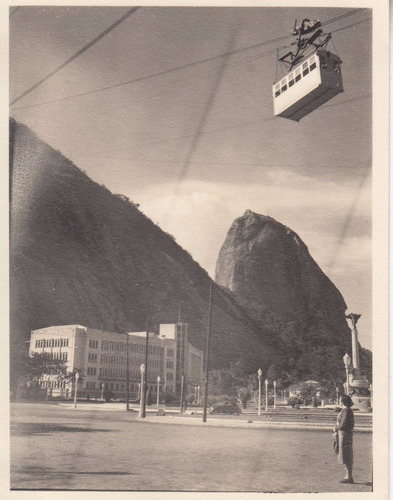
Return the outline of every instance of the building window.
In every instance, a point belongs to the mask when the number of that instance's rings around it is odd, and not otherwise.
[[[166,379],[169,380],[173,380],[173,373],[170,372],[166,374]]]
[[[166,367],[169,368],[173,368],[173,361],[167,361],[166,363]]]
[[[89,348],[98,348],[98,340],[89,340]]]
[[[91,362],[97,362],[97,356],[99,356],[95,353],[89,353],[88,356],[88,361]]]
[[[174,356],[174,349],[167,349],[167,356],[170,357]]]

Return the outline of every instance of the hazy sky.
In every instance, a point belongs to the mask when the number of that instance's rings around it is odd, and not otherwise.
[[[343,294],[349,312],[363,314],[358,326],[361,344],[371,349],[371,45],[372,11],[355,9],[273,8],[219,8],[141,7],[95,44],[11,107],[11,116],[32,128],[41,138],[60,151],[96,181],[140,204],[142,211],[172,235],[213,277],[218,253],[231,223],[247,209],[272,217],[297,232],[318,264]],[[14,100],[86,45],[128,11],[130,7],[19,7],[10,9],[10,102]],[[276,76],[276,48],[293,42],[290,32],[295,21],[308,17],[327,24],[322,28],[334,36],[328,49],[341,56],[344,92],[299,122],[273,117],[272,86]],[[289,35],[285,40],[271,41]]]

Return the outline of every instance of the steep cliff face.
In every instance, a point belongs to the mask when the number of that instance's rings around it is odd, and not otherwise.
[[[306,246],[297,234],[272,218],[254,213],[248,210],[243,216],[235,220],[221,249],[216,268],[216,283],[232,291],[240,304],[264,327],[275,331],[276,336],[281,339],[291,361],[290,368],[301,370],[301,362],[306,369],[310,366],[312,354],[319,356],[324,348],[326,356],[337,357],[340,362],[345,351],[350,350],[350,331],[345,318],[346,303],[340,293],[311,257]]]
[[[191,324],[191,341],[199,348],[205,349],[206,338],[210,279],[206,272],[174,240],[140,212],[135,204],[119,195],[114,195],[106,188],[95,183],[67,159],[40,140],[26,126],[10,121],[11,196],[11,355],[16,356],[25,349],[31,330],[52,325],[77,324],[117,332],[143,330],[148,315],[153,326],[160,322],[177,322],[180,303],[181,319]],[[214,286],[212,325],[212,366],[225,366],[238,359],[243,359],[252,367],[274,358],[277,348],[255,325],[230,294]]]

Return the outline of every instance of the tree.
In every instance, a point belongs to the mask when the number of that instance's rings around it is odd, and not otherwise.
[[[58,376],[59,378],[63,377],[66,371],[66,364],[65,360],[53,359],[50,353],[33,353],[29,356],[27,353],[17,358],[13,364],[13,371],[12,375],[16,378],[16,391],[17,389],[16,397],[19,399],[22,388],[29,388],[29,393],[31,389],[39,391],[41,379],[46,375]],[[36,398],[38,392],[35,395]]]
[[[66,366],[66,361],[58,359],[53,359],[50,353],[43,353],[34,353],[30,356],[26,355],[18,359],[16,368],[16,372],[19,379],[30,385],[39,382],[43,375],[56,375],[61,377],[65,374]]]
[[[58,375],[64,380],[72,381],[70,382],[75,385],[76,379],[76,373],[79,373],[79,376],[78,383],[82,383],[84,380],[84,376],[82,371],[78,368],[73,368],[75,369],[71,372],[64,372]]]
[[[275,380],[277,383],[277,389],[282,390],[286,389],[291,383],[291,377],[289,373],[284,370],[278,365],[273,364],[269,367],[266,378],[267,378],[271,384]]]

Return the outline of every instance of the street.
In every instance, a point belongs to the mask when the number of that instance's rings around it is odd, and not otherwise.
[[[221,427],[217,425],[204,427],[199,425],[169,425],[138,419],[136,412],[114,411],[92,411],[85,407],[60,406],[56,404],[14,403],[11,407],[11,489],[152,491],[305,492],[371,491],[372,469],[372,432],[359,432],[354,435],[354,485],[338,483],[343,476],[344,467],[338,464],[332,446],[332,431],[314,430]]]

